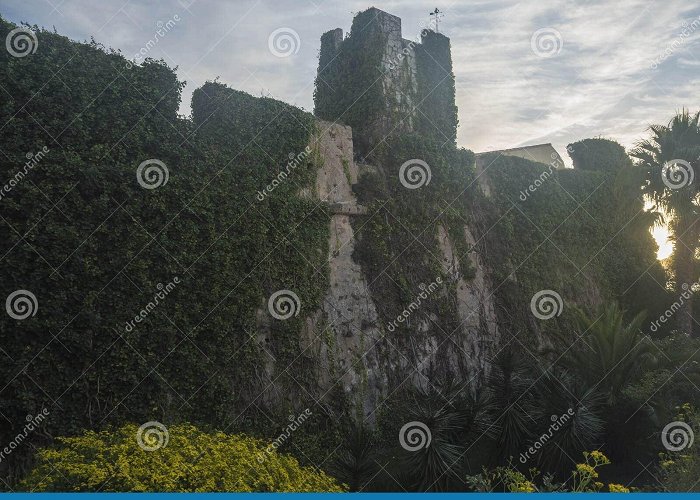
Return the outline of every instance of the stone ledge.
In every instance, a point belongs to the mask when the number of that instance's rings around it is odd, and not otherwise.
[[[364,206],[349,202],[338,202],[336,203],[329,203],[328,205],[330,210],[333,215],[348,215],[352,216],[361,215],[368,215],[368,209]]]

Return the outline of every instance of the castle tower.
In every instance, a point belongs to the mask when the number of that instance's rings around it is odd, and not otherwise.
[[[344,39],[341,28],[330,31],[321,36],[321,47],[314,99],[316,116],[352,126],[356,150],[361,157],[372,156],[380,150],[385,139],[393,135],[417,132],[431,136],[441,142],[455,142],[457,119],[449,38],[428,29],[422,31],[420,41],[403,39],[400,18],[375,8],[356,14],[349,35]]]

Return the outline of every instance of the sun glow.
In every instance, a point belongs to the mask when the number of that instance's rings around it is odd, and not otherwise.
[[[652,227],[651,233],[658,246],[657,255],[657,260],[664,260],[672,255],[674,248],[673,242],[669,240],[669,232],[667,226]]]

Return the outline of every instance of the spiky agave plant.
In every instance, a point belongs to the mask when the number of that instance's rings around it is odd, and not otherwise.
[[[595,449],[600,442],[604,427],[600,411],[605,398],[597,390],[588,388],[565,370],[551,367],[538,378],[535,386],[537,399],[542,406],[542,412],[537,431],[529,449],[536,450],[534,456],[543,471],[554,473],[560,473],[571,469],[574,463],[570,457],[579,457],[584,451]]]
[[[496,425],[497,433],[496,437],[498,458],[500,464],[507,464],[511,457],[516,457],[521,451],[533,434],[541,415],[541,408],[535,399],[533,390],[534,380],[530,375],[528,367],[512,351],[508,350],[503,352],[495,359],[487,382],[492,420]]]
[[[403,448],[399,454],[402,471],[407,483],[419,491],[446,491],[462,480],[464,459],[474,441],[483,436],[488,436],[491,431],[485,400],[474,397],[466,386],[459,387],[448,384],[440,389],[433,387],[427,390],[416,390],[407,402],[407,417],[411,420],[405,424],[399,437]],[[415,437],[419,433],[420,441],[410,441],[411,436]]]
[[[340,447],[337,451],[336,457],[331,466],[331,472],[341,482],[348,485],[350,491],[363,491],[378,471],[378,467],[376,459],[376,450],[372,432],[363,422],[349,424]]]

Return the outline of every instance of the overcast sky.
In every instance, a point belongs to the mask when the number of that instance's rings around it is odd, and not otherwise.
[[[133,58],[154,37],[157,29],[171,21],[172,28],[147,52],[149,57],[162,58],[177,69],[178,78],[187,81],[181,112],[189,116],[192,91],[214,77],[234,88],[258,95],[263,93],[312,111],[314,82],[321,33],[337,27],[349,30],[353,13],[374,5],[402,18],[403,38],[415,39],[435,5],[445,12],[439,30],[451,38],[459,115],[458,144],[478,152],[552,141],[561,154],[568,143],[597,135],[616,139],[629,148],[642,136],[650,123],[667,122],[679,108],[700,109],[700,2],[688,0],[609,0],[605,1],[545,0],[492,0],[444,1],[434,4],[421,1],[400,1],[260,0],[187,0],[157,1],[135,0],[3,0],[0,9],[1,16],[16,23],[23,21],[49,28],[76,40],[94,39]],[[280,28],[298,34],[299,43],[292,39],[293,54],[278,58],[269,48],[270,35]]]

